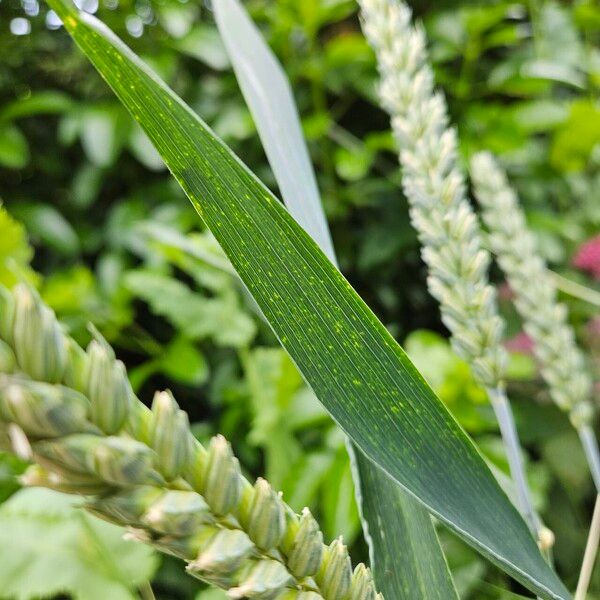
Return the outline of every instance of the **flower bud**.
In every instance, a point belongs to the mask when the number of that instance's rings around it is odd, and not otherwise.
[[[88,348],[89,363],[87,377],[87,395],[91,403],[91,420],[103,431],[109,435],[118,432],[124,425],[133,399],[133,395],[123,363],[115,359],[114,354],[110,348],[94,339]]]
[[[197,558],[200,552],[205,549],[207,545],[220,529],[213,525],[201,525],[188,535],[183,536],[163,535],[158,535],[153,538],[153,544],[158,550],[188,561],[192,561]]]
[[[352,577],[351,561],[346,547],[339,537],[326,549],[324,558],[320,569],[315,578],[325,598],[329,600],[345,600],[350,590]]]
[[[307,507],[302,512],[300,520],[295,532],[293,539],[286,550],[287,558],[287,564],[290,570],[296,577],[301,578],[312,575],[317,572],[320,565],[323,554],[323,537],[318,525]]]
[[[153,468],[154,462],[154,453],[145,445],[135,440],[127,438],[111,436],[102,439],[101,443],[96,447],[93,453],[93,472],[106,481],[119,485],[161,484],[165,482]]]
[[[193,491],[175,490],[169,490],[149,506],[142,519],[143,523],[158,532],[167,535],[182,536],[197,529],[200,525],[210,523],[214,521],[208,505],[200,495]]]
[[[139,401],[134,401],[129,411],[129,416],[124,428],[124,432],[147,445],[150,445],[150,432],[153,420],[153,415],[150,409]]]
[[[215,514],[220,515],[225,515],[231,512],[239,501],[241,490],[241,475],[238,461],[234,456],[230,446],[223,436],[218,435],[211,439],[206,460],[200,491]]]
[[[37,294],[25,285],[19,285],[14,289],[15,309],[13,327],[13,347],[20,368],[34,379],[52,383],[61,381],[66,365],[67,356],[64,336],[52,311],[42,304]]]
[[[89,402],[84,396],[66,387],[37,382],[15,377],[1,377],[0,382],[0,417],[7,422],[13,422],[20,426],[29,436],[46,438],[57,437],[77,432],[89,431],[90,427],[87,417]]]
[[[34,452],[39,462],[53,464],[77,473],[94,474],[106,482],[115,485],[127,485],[162,484],[162,479],[153,468],[153,452],[145,445],[132,439],[121,437],[106,437],[84,434],[67,435],[57,440],[34,443]]]
[[[92,455],[95,450],[102,440],[101,436],[86,434],[74,434],[64,436],[56,440],[45,440],[33,443],[33,450],[37,462],[53,471],[57,470],[71,472],[77,474],[93,474]]]
[[[286,569],[283,564],[275,560],[263,559],[256,562],[245,578],[238,587],[231,588],[228,592],[228,596],[233,599],[252,598],[269,598],[293,582],[293,578]]]
[[[150,444],[157,454],[157,466],[168,481],[174,479],[187,469],[191,461],[193,452],[193,444],[187,414],[179,409],[177,403],[169,391],[155,393],[152,408],[153,418],[150,430]]]
[[[270,485],[266,480],[259,478],[252,489],[248,490],[249,498],[241,516],[244,527],[250,537],[258,547],[264,550],[268,550],[277,546],[281,540],[285,531],[285,516],[282,502],[278,494],[273,491]]]

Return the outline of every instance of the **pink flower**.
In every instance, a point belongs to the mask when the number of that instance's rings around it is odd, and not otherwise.
[[[505,344],[506,349],[512,352],[517,352],[523,354],[533,354],[534,343],[532,339],[529,335],[524,332],[520,332],[509,339],[505,341],[504,346]]]
[[[595,279],[600,280],[600,235],[597,235],[584,243],[579,247],[572,261],[573,266],[590,273]]]
[[[514,292],[507,281],[503,281],[498,287],[498,295],[501,300],[508,301],[514,299]]]
[[[587,332],[590,337],[594,341],[600,340],[600,316],[596,316],[589,320],[587,324],[586,323],[586,328]]]

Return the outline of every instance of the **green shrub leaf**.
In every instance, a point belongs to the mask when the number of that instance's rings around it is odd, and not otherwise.
[[[159,564],[152,549],[147,546],[123,540],[123,529],[92,517],[76,506],[78,499],[49,490],[32,488],[19,491],[0,507],[0,588],[3,596],[23,600],[67,594],[76,600],[135,600],[138,596],[136,588],[150,580]]]

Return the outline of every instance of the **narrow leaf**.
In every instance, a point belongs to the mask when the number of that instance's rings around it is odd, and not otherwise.
[[[377,469],[367,467],[364,458],[359,462],[363,495],[363,512],[376,518],[370,520],[369,534],[376,554],[371,566],[379,590],[383,592],[386,598],[409,600],[420,598],[427,600],[444,600],[459,599],[429,514],[408,495],[390,484],[387,476]],[[376,490],[377,494],[369,492]]]
[[[524,523],[499,486],[472,442],[445,408],[393,338],[310,237],[293,219],[282,205],[213,133],[208,126],[102,23],[62,0],[48,1],[62,19],[66,28],[149,136],[164,160],[222,247],[282,343],[323,404],[360,450],[465,540],[543,598],[569,599],[569,593],[541,556]]]
[[[245,10],[237,0],[221,0],[213,5],[217,24],[245,99],[252,114],[285,203],[293,217],[311,236],[333,263],[337,262],[314,173],[303,135],[297,110],[285,72]],[[364,534],[370,549],[371,561],[378,590],[387,598],[435,600],[432,594],[441,600],[449,600],[458,596],[428,512],[382,472],[361,453],[356,451],[348,440],[348,453],[353,466],[354,481]]]
[[[309,232],[330,259],[334,254],[330,233],[322,211],[321,202],[316,180],[302,132],[300,121],[288,79],[277,59],[263,40],[259,31],[236,0],[220,0],[214,3],[214,12],[219,30],[235,71],[238,82],[255,121],[259,135],[280,189],[282,197],[295,220]]]

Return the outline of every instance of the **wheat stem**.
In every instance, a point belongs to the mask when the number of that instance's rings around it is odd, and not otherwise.
[[[588,536],[578,583],[574,600],[585,600],[588,588],[596,558],[600,539],[600,495],[597,495],[590,530]]]
[[[549,271],[549,274],[553,281],[557,289],[568,295],[598,307],[600,307],[600,292],[580,284],[553,271]]]
[[[505,393],[503,389],[496,388],[488,391],[489,396],[499,425],[503,440],[508,448],[507,453],[511,475],[516,483],[516,492],[519,496],[519,505],[529,511],[524,517],[527,523],[531,523],[534,531],[539,532],[542,528],[541,522],[528,497],[524,495],[528,490],[517,432],[512,411]]]
[[[85,353],[72,339],[64,335],[54,315],[27,286],[17,286],[12,293],[0,286],[0,442],[6,446],[7,430],[29,448],[37,464],[27,469],[22,482],[88,497],[86,508],[95,515],[129,528],[129,536],[187,561],[187,572],[227,591],[230,597],[288,600],[379,600],[370,571],[361,564],[352,572],[348,551],[340,539],[324,547],[322,533],[307,508],[298,516],[260,477],[253,486],[241,474],[238,462],[224,438],[217,435],[206,449],[192,436],[187,417],[169,392],[158,392],[150,411],[133,394],[124,367],[104,340],[93,340]]]

